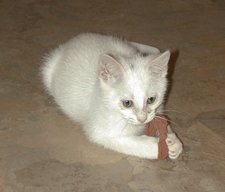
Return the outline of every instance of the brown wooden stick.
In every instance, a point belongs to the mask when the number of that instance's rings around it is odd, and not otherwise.
[[[146,135],[155,137],[157,136],[159,137],[158,148],[158,159],[162,160],[168,157],[168,147],[166,143],[167,133],[167,129],[168,123],[165,116],[160,115],[160,117],[162,117],[162,119],[160,118],[155,118],[150,122],[146,125]]]

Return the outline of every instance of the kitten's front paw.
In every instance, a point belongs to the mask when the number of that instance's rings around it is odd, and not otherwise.
[[[166,142],[168,146],[169,153],[169,157],[170,159],[174,159],[178,158],[178,157],[181,153],[183,149],[182,143],[181,142],[174,133],[169,133],[167,136]]]

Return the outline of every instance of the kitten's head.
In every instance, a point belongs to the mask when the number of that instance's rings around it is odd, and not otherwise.
[[[112,110],[117,111],[122,114],[122,118],[126,118],[129,123],[134,124],[144,124],[150,121],[154,118],[158,108],[162,104],[164,96],[166,91],[167,83],[166,74],[167,76],[168,63],[170,55],[170,51],[166,51],[166,52],[154,55],[145,56],[138,54],[134,56],[130,57],[121,56],[117,57],[110,55],[102,55],[100,59],[100,66],[99,75],[100,83],[104,99],[102,100],[106,106]]]

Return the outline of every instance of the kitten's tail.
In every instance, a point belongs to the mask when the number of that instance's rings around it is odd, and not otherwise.
[[[61,52],[62,52],[60,48],[58,48],[49,53],[48,55],[44,56],[44,63],[41,69],[41,74],[42,80],[44,84],[45,88],[46,88],[50,95],[52,95],[52,80],[54,75],[55,69],[56,66],[61,57]]]

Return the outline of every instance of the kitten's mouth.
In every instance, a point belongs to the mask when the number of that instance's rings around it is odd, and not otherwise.
[[[128,119],[128,123],[132,125],[144,125],[144,123],[137,122],[132,119]]]
[[[132,125],[141,125],[139,126],[143,125],[142,126],[147,124],[152,121],[155,117],[155,114],[152,114],[145,122],[141,122],[134,120],[130,118],[128,118],[128,123]]]
[[[130,124],[135,125],[140,125],[141,126],[142,125],[143,126],[147,124],[147,123],[151,121],[142,122],[130,121],[129,122]]]
[[[148,118],[144,123],[140,123],[143,125],[145,125],[152,121],[155,117],[155,114],[154,114]]]

